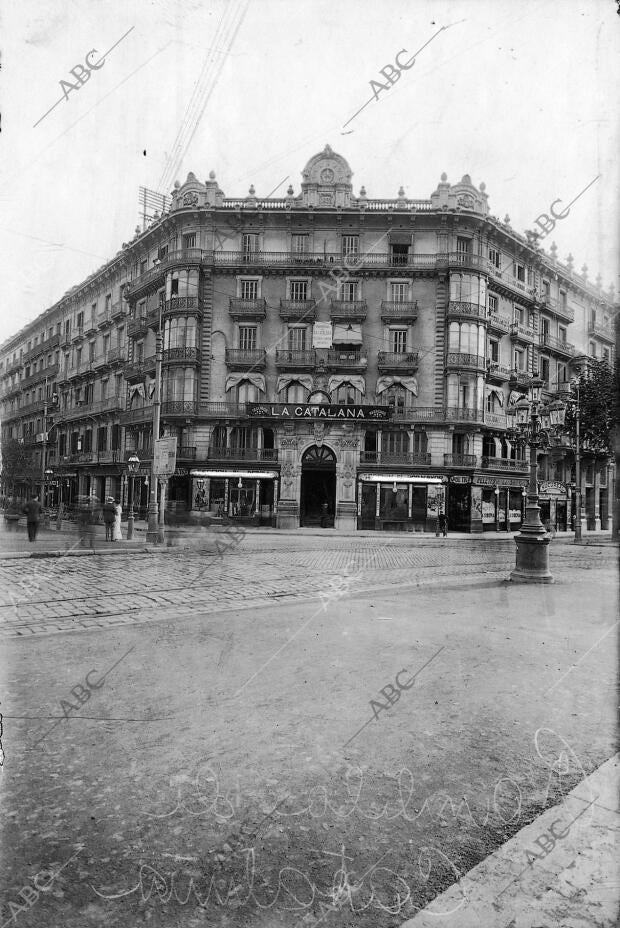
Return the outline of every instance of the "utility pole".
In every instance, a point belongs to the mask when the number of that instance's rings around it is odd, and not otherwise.
[[[44,400],[43,423],[43,435],[41,469],[42,490],[41,491],[41,505],[45,508],[46,503],[45,496],[46,479],[47,435],[48,401],[47,393],[48,383],[48,379],[46,376],[44,387]]]
[[[159,318],[156,345],[155,392],[153,410],[153,463],[151,472],[150,491],[148,513],[147,542],[156,543],[161,540],[158,519],[158,480],[154,472],[156,443],[159,438],[160,427],[161,395],[162,362],[163,352],[162,319],[162,305],[160,301],[159,308]]]
[[[575,524],[574,543],[579,544],[582,539],[582,528],[581,517],[582,505],[581,482],[581,460],[580,437],[580,387],[579,380],[577,380],[576,429],[575,466]]]

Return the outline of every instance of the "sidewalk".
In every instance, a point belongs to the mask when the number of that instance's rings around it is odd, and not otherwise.
[[[617,867],[617,837],[620,826],[620,755],[616,754],[568,794],[562,803],[544,812],[450,888],[432,901],[425,909],[403,924],[401,928],[541,928],[579,928],[586,925],[598,928],[616,928],[619,909],[619,887]]]

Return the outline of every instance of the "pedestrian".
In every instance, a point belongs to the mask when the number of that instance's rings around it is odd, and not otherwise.
[[[446,514],[443,512],[439,514],[439,528],[442,533],[444,537],[447,537],[447,519]]]
[[[105,527],[106,541],[113,541],[113,530],[116,514],[116,510],[114,497],[107,496],[103,508],[103,516]]]
[[[28,538],[29,542],[35,542],[38,530],[42,512],[42,507],[37,497],[33,496],[31,500],[26,503],[23,508],[23,512],[26,514]]]
[[[122,507],[117,500],[114,508],[115,514],[113,525],[112,541],[123,541],[121,526]]]
[[[322,528],[328,527],[327,526],[328,517],[329,513],[329,509],[328,502],[324,501],[321,505],[321,517],[320,524]]]

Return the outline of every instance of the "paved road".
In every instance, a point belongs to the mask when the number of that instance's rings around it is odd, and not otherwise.
[[[558,583],[552,587],[514,587],[501,581],[513,564],[513,542],[304,537],[297,540],[249,535],[221,558],[199,551],[2,563],[0,581],[12,584],[17,603],[4,599],[2,706],[4,717],[3,843],[0,894],[3,921],[39,872],[54,867],[54,886],[17,914],[16,928],[123,928],[145,924],[153,928],[311,928],[322,915],[321,928],[396,928],[567,793],[613,754],[616,734],[615,694],[616,550],[553,545]],[[481,928],[506,928],[518,914],[519,899],[511,890],[498,904],[497,919]],[[415,684],[394,697],[397,674],[404,685]]]
[[[273,602],[315,600],[319,603],[370,590],[400,585],[470,582],[472,578],[507,576],[514,565],[514,543],[509,539],[476,540],[454,539],[403,540],[309,535],[292,541],[291,536],[248,535],[237,542],[224,535],[212,536],[201,550],[170,549],[150,554],[133,554],[103,557],[43,559],[0,562],[0,637],[27,636],[165,620],[197,611],[208,615],[232,608],[265,606]],[[568,543],[554,543],[552,563],[559,569],[587,570],[596,565],[612,566],[617,552],[611,547],[578,548]]]

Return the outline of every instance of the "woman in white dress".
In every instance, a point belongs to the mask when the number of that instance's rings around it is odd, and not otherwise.
[[[123,539],[121,528],[121,524],[122,506],[117,502],[115,506],[115,519],[113,525],[113,530],[112,541],[122,541]]]

